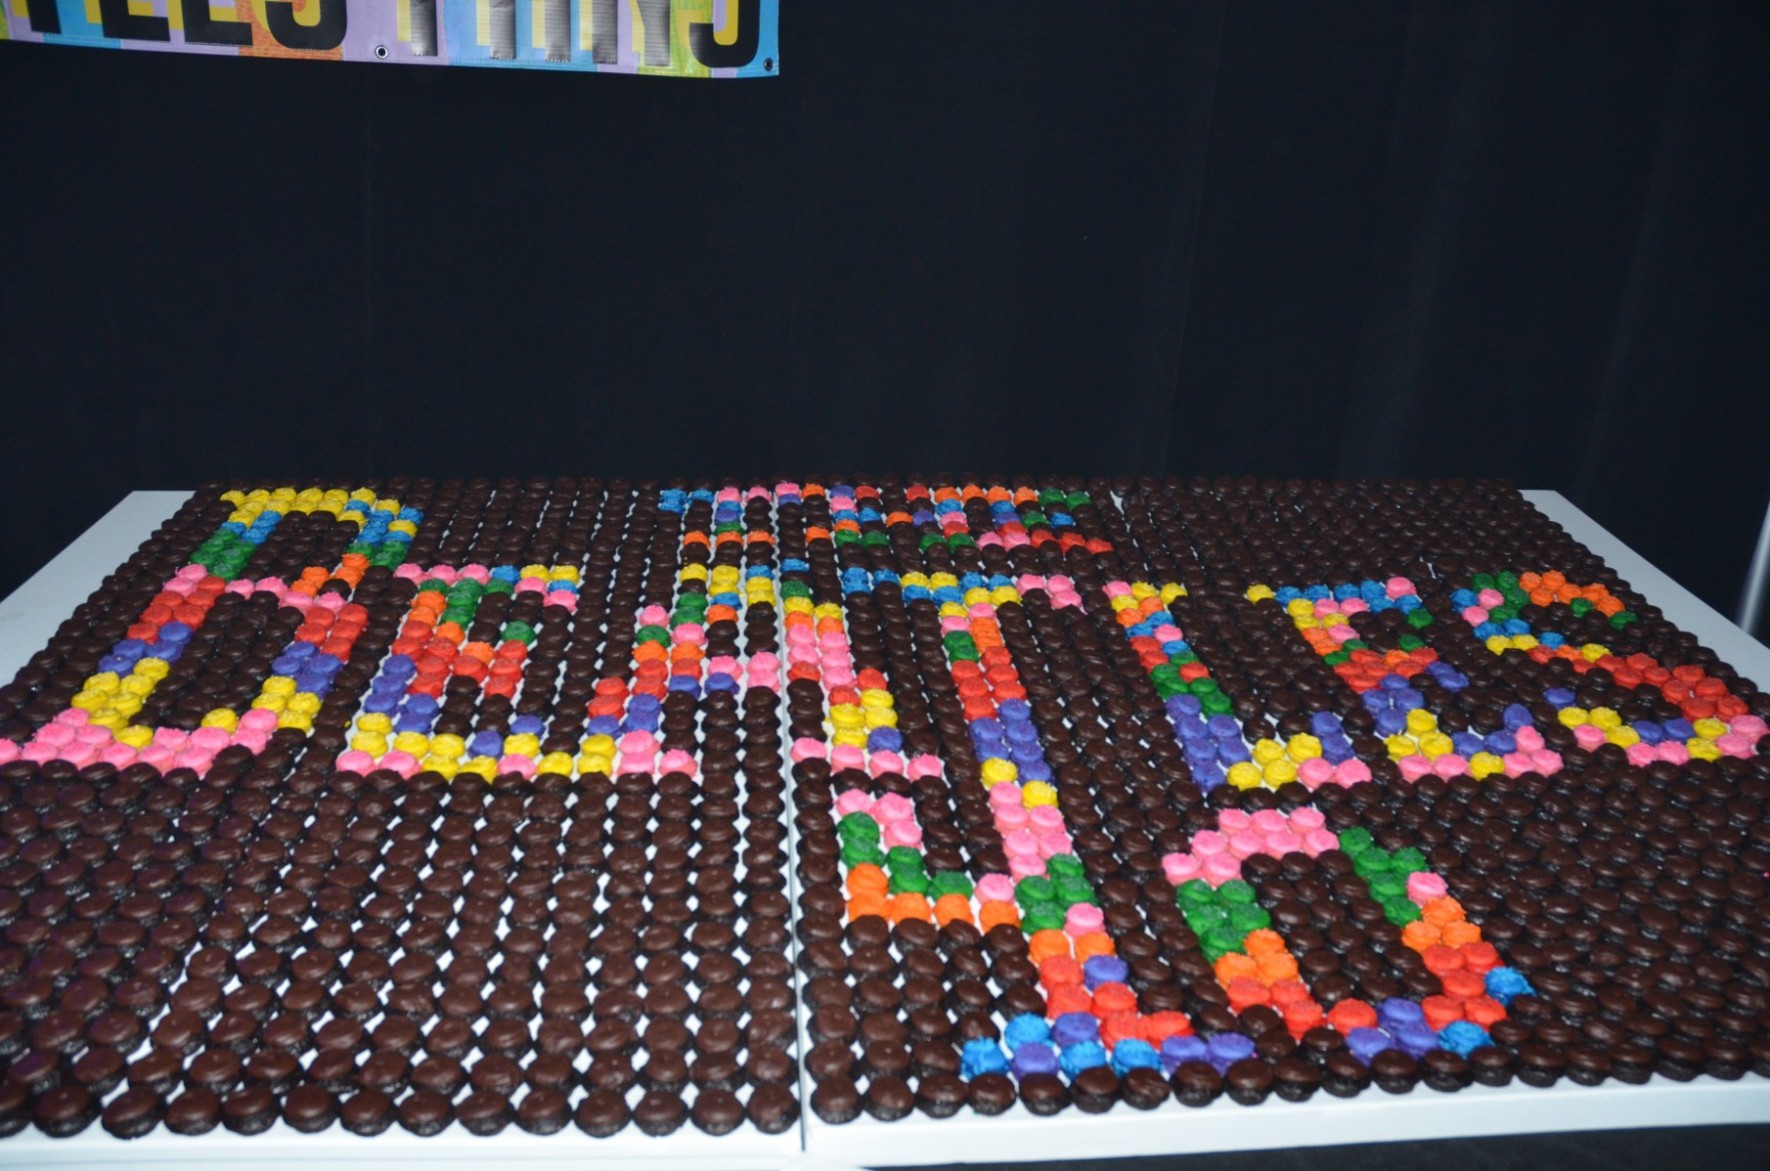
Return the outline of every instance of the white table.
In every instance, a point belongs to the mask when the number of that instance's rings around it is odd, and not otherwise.
[[[511,1128],[494,1138],[476,1138],[455,1127],[436,1139],[418,1139],[395,1127],[369,1140],[334,1127],[319,1136],[299,1135],[279,1123],[268,1133],[245,1139],[220,1130],[197,1139],[161,1131],[125,1144],[95,1125],[73,1140],[51,1140],[32,1130],[0,1141],[0,1164],[8,1168],[243,1165],[304,1170],[415,1164],[484,1168],[489,1161],[524,1167],[610,1167],[826,1168],[900,1164],[1075,1159],[1637,1127],[1770,1122],[1770,1081],[1751,1076],[1732,1084],[1705,1078],[1682,1084],[1656,1077],[1645,1086],[1472,1087],[1448,1096],[1420,1088],[1397,1098],[1372,1089],[1349,1101],[1321,1094],[1301,1105],[1272,1099],[1251,1110],[1223,1099],[1202,1110],[1171,1104],[1148,1113],[1120,1105],[1104,1116],[1070,1111],[1044,1119],[1018,1105],[995,1119],[963,1115],[939,1121],[916,1115],[888,1124],[864,1116],[844,1126],[829,1126],[806,1109],[799,1129],[768,1137],[749,1128],[714,1140],[689,1127],[657,1140],[629,1129],[611,1139],[591,1140],[573,1130],[541,1139]],[[5,681],[49,639],[62,620],[188,496],[181,492],[133,493],[0,605],[0,681]],[[1634,552],[1555,492],[1526,491],[1525,498],[1607,562],[1631,587],[1751,679],[1770,682],[1770,651]]]

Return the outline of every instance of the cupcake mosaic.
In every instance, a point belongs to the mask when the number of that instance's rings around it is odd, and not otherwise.
[[[1770,700],[1507,487],[1487,482],[884,478],[755,482],[401,479],[364,486],[205,486],[84,602],[0,694],[0,1133],[295,1131],[782,1134],[801,1122],[1167,1109],[1466,1088],[1770,1076]]]
[[[405,480],[361,489],[217,487],[197,493],[6,688],[1,763],[0,1131],[256,1134],[268,1129],[553,1134],[787,1133],[799,1121],[777,602],[772,493],[757,485]]]

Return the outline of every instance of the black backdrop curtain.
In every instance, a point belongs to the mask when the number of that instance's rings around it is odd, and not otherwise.
[[[1564,492],[1713,603],[1731,610],[1770,486],[1758,394],[1770,372],[1770,235],[1765,222],[1770,24],[1763,4],[1239,2],[950,5],[832,2],[786,6],[780,79],[738,83],[291,63],[0,45],[0,99],[9,113],[0,317],[9,452],[1,464],[0,591],[16,584],[125,491],[223,476],[741,472],[812,468],[1292,475],[1497,473]]]
[[[0,592],[8,591],[129,490],[226,477],[354,479],[402,472],[465,475],[740,473],[813,468],[1344,476],[1494,473],[1563,492],[1716,605],[1731,610],[1770,487],[1760,395],[1770,372],[1770,232],[1767,227],[1770,18],[1758,0],[1742,4],[1279,2],[933,4],[821,1],[786,5],[778,80],[713,83],[476,70],[324,65],[0,45],[0,108],[6,111],[0,289],[5,452],[0,468]],[[1525,1140],[1456,1147],[1463,1163],[1629,1162],[1699,1149],[1676,1136]],[[1765,1132],[1744,1129],[1703,1139],[1722,1163],[1752,1164]],[[1390,1156],[1381,1148],[1332,1156],[1343,1165]]]

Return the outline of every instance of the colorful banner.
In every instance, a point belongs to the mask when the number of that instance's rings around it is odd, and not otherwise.
[[[778,0],[0,0],[0,38],[44,43],[246,56],[452,65],[497,66],[717,78],[771,76],[779,71]]]

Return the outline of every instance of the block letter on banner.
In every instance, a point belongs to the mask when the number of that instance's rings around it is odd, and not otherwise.
[[[58,7],[55,0],[37,0],[29,5],[28,18],[32,31],[37,33],[60,34],[62,30]]]
[[[638,46],[643,66],[665,67],[670,64],[671,0],[635,0],[641,21],[640,30],[643,36],[643,44]]]
[[[736,27],[729,44],[720,40],[720,32],[710,23],[695,23],[689,27],[690,46],[697,61],[710,68],[737,68],[748,64],[755,58],[760,38],[760,0],[727,0],[727,29],[735,22]]]
[[[166,41],[171,40],[168,20],[163,17],[131,13],[128,0],[100,0],[99,7],[103,32],[106,37],[124,39]],[[53,8],[52,0],[38,0],[45,6]]]
[[[238,20],[219,20],[214,17],[210,0],[180,0],[186,41],[199,44],[245,46],[251,45],[251,28],[248,23]]]
[[[611,65],[617,63],[619,58],[618,24],[617,5],[623,0],[587,0],[589,7],[587,22],[590,28],[592,59],[597,65]],[[582,14],[579,19],[586,20]]]
[[[516,0],[486,0],[485,6],[479,10],[485,22],[490,46],[490,57],[495,60],[515,60],[517,53],[517,39]]]
[[[311,24],[303,24],[295,18],[293,0],[266,0],[265,11],[267,27],[275,39],[286,48],[308,51],[327,51],[337,48],[344,40],[348,23],[346,0],[308,0],[304,13],[318,8],[318,20]]]
[[[543,31],[547,61],[556,63],[569,61],[571,56],[571,0],[546,0],[543,9]]]

